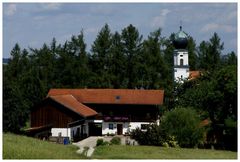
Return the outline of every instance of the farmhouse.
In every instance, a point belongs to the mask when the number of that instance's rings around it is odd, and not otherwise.
[[[33,135],[41,137],[46,136],[51,136],[55,137],[59,136],[68,137],[74,140],[79,140],[89,136],[114,135],[127,135],[132,130],[137,128],[145,129],[146,125],[152,123],[159,123],[159,111],[163,103],[164,91],[162,90],[141,90],[119,89],[51,89],[48,93],[47,97],[38,105],[33,108],[31,112],[31,127],[29,130]]]

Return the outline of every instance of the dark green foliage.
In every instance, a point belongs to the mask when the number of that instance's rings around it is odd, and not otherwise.
[[[115,145],[120,145],[121,143],[121,139],[118,137],[113,137],[110,142],[110,144]]]
[[[138,128],[132,131],[131,132],[131,138],[135,139],[140,145],[151,145],[162,146],[165,141],[166,143],[167,137],[167,136],[160,126],[156,125],[157,124],[152,124],[147,127],[147,130],[142,130]]]
[[[92,46],[91,52],[92,50],[92,56],[90,64],[91,65],[91,69],[93,73],[93,78],[92,76],[93,82],[93,86],[95,86],[98,88],[103,88],[112,87],[111,82],[111,76],[109,75],[110,67],[111,63],[110,62],[111,56],[110,51],[112,43],[112,35],[109,26],[106,24],[101,30],[97,36],[97,37]]]
[[[215,33],[214,34],[210,39],[210,40],[206,42],[206,41],[201,42],[199,47],[198,48],[199,68],[202,69],[206,70],[213,71],[218,68],[219,68],[220,64],[221,57],[221,53],[223,49],[223,43],[220,42],[221,40],[218,35],[219,34]]]
[[[149,125],[146,130],[142,130],[138,128],[137,129],[132,131],[131,134],[131,138],[135,139],[141,145],[152,145],[168,147],[178,147],[178,145],[182,147],[195,147],[204,142],[203,139],[203,134],[204,130],[200,125],[200,120],[197,114],[194,110],[190,109],[182,108],[177,108],[171,111],[167,112],[166,112],[159,126],[155,124]]]
[[[126,79],[127,84],[127,88],[132,89],[132,88],[136,88],[137,86],[138,71],[137,66],[139,62],[138,63],[139,55],[140,51],[141,53],[142,47],[142,35],[140,35],[136,27],[134,27],[131,23],[130,25],[122,30],[122,34],[123,51],[126,56],[127,60],[126,67],[126,75],[127,81]],[[139,74],[140,76],[143,74]]]
[[[109,142],[105,141],[102,139],[98,139],[96,145],[97,146],[104,146],[109,145]]]
[[[190,70],[196,70],[197,64],[197,58],[198,60],[197,56],[196,45],[195,40],[191,37],[189,37],[188,42],[187,48],[189,56],[189,66]]]
[[[201,127],[200,126],[200,120],[197,114],[193,109],[187,108],[177,108],[167,113],[166,112],[161,123],[162,128],[168,135],[176,137],[176,139],[181,147],[195,147],[199,144],[203,142],[203,131]]]

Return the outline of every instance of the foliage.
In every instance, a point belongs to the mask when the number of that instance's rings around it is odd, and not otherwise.
[[[109,145],[109,142],[105,141],[102,139],[98,139],[96,143],[96,146],[102,146]]]
[[[148,126],[146,131],[144,131],[138,128],[137,129],[132,131],[131,134],[131,138],[135,139],[139,144],[144,145],[168,146],[173,147],[178,147],[179,144],[182,147],[194,147],[203,142],[203,130],[200,126],[199,128],[200,122],[200,120],[195,111],[191,109],[181,108],[177,108],[173,110],[165,113],[161,123],[160,126],[153,124],[149,126]]]
[[[167,135],[163,131],[160,126],[156,125],[157,124],[152,124],[147,127],[146,132],[144,129],[144,131],[139,128],[136,129],[130,132],[130,134],[131,138],[135,139],[140,145],[151,145],[162,146],[165,141],[166,143]]]
[[[110,144],[115,145],[120,145],[121,143],[121,138],[117,137],[113,137],[110,142]]]
[[[198,49],[199,67],[200,69],[209,70],[211,71],[216,69],[220,66],[221,58],[221,51],[223,50],[223,46],[224,44],[222,43],[220,38],[217,33],[214,33],[214,34],[210,39],[209,41],[202,41],[199,46]]]
[[[111,145],[113,146],[109,146],[97,147],[92,156],[92,159],[185,159],[183,160],[190,159],[237,159],[237,152],[227,151],[223,151],[207,149],[203,149],[175,148],[168,148],[156,146],[135,146],[115,145]]]
[[[193,110],[189,108],[177,108],[169,112],[165,113],[161,123],[161,127],[168,135],[172,136],[172,138],[176,137],[176,139],[178,143],[181,147],[196,147],[203,139],[203,133],[202,128],[199,127],[200,120],[196,112]],[[171,142],[171,144],[175,145],[175,144]]]
[[[76,152],[78,149],[78,147],[71,145],[63,145],[52,143],[45,141],[43,141],[36,139],[24,136],[21,136],[13,134],[7,133],[3,133],[3,149],[2,151],[3,159],[85,159],[85,157],[84,156],[77,153]]]
[[[202,119],[210,118],[211,122],[211,132],[208,133],[208,142],[212,143],[215,145],[222,145],[217,147],[228,149],[231,144],[231,149],[235,150],[237,149],[235,144],[237,137],[237,133],[229,135],[227,130],[229,126],[224,122],[228,119],[230,119],[235,122],[237,121],[237,65],[227,65],[211,73],[205,72],[202,77],[197,80],[185,83],[178,88],[178,105],[194,107],[200,114]],[[227,140],[226,136],[231,138],[231,140]],[[236,126],[234,131],[231,132],[236,132],[237,128]],[[226,132],[225,134],[222,132]]]

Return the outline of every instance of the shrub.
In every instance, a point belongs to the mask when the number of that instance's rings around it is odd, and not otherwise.
[[[133,139],[134,139],[141,145],[146,145],[146,143],[145,136],[146,132],[143,132],[141,129],[137,128],[136,129],[131,131],[130,133],[130,137]]]
[[[138,128],[134,130],[130,133],[131,137],[132,138],[136,140],[140,145],[153,145],[162,146],[163,144],[164,141],[165,143],[166,136],[161,127],[155,124],[154,124],[147,126],[147,127],[146,131],[142,131],[142,130]]]
[[[171,147],[179,147],[178,142],[176,140],[175,136],[168,136],[167,140],[166,141],[169,145]]]
[[[113,137],[110,142],[110,144],[116,145],[120,145],[121,143],[121,139],[118,137]]]
[[[164,142],[163,145],[163,147],[167,147],[168,149],[169,145],[167,142]]]
[[[97,146],[104,146],[109,145],[109,142],[105,141],[102,140],[104,139],[98,139],[96,145]]]
[[[163,118],[161,125],[162,129],[169,135],[171,136],[175,136],[178,143],[181,147],[195,147],[203,141],[203,130],[204,129],[199,126],[200,120],[197,114],[193,109],[187,108],[177,108],[169,112],[167,112]]]

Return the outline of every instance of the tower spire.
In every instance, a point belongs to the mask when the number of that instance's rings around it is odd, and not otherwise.
[[[180,31],[182,31],[182,20],[180,20]]]

